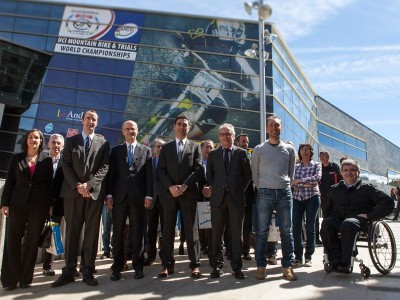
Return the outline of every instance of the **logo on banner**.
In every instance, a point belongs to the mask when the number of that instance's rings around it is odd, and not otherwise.
[[[52,123],[48,123],[45,127],[45,132],[48,133],[52,132],[54,128],[53,124]]]
[[[128,23],[121,26],[116,29],[114,34],[116,38],[121,39],[126,39],[131,37],[135,35],[138,31],[138,27],[136,24],[132,23]]]
[[[67,138],[73,136],[78,135],[76,134],[80,134],[79,133],[78,129],[68,128],[66,136]]]
[[[79,113],[74,113],[72,110],[68,112],[62,112],[61,109],[58,109],[57,112],[57,117],[60,118],[65,118],[65,120],[74,121],[81,121],[84,113],[83,111]]]
[[[76,7],[72,7],[66,6],[64,14],[64,21],[63,22],[64,28],[60,28],[60,35],[69,37],[97,39],[107,33],[112,26],[115,18],[113,10],[99,9],[92,9]]]

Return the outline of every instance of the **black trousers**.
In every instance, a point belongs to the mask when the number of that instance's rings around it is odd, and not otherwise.
[[[52,254],[46,251],[44,251],[43,258],[43,270],[48,270],[52,268],[51,263],[52,265],[52,260],[53,256]],[[57,223],[61,225],[62,217],[63,216],[52,216],[51,218],[53,222]]]
[[[341,264],[346,266],[350,266],[353,247],[357,233],[361,230],[367,230],[368,220],[360,217],[345,219],[332,216],[323,219],[321,227],[321,235],[322,241],[327,252],[330,264]],[[341,238],[337,237],[340,232]]]
[[[147,259],[153,260],[156,259],[157,249],[157,233],[159,224],[161,224],[161,232],[163,232],[164,222],[164,218],[163,209],[159,199],[155,199],[156,201],[153,208],[147,210],[147,223],[148,221],[147,228]]]
[[[196,220],[197,206],[197,198],[192,194],[191,196],[190,194],[178,197],[167,196],[163,199],[164,207],[164,225],[161,251],[162,259],[162,263],[164,267],[173,268],[175,264],[175,261],[173,253],[174,249],[175,229],[178,208],[180,208],[182,214],[188,255],[190,261],[189,268],[200,267],[200,246],[198,234],[198,225]]]
[[[236,207],[229,192],[225,192],[223,200],[219,207],[211,207],[212,237],[212,250],[211,263],[213,268],[222,268],[224,263],[222,251],[222,239],[227,221],[229,221],[231,247],[232,251],[231,266],[233,270],[238,270],[242,268],[242,260],[241,256],[242,252],[242,230],[244,211],[244,207]]]
[[[6,224],[6,233],[3,258],[1,273],[1,280],[3,287],[8,287],[15,286],[19,283],[26,284],[31,284],[33,279],[33,274],[37,256],[39,239],[46,219],[48,215],[49,210],[48,206],[29,205],[24,207],[19,207],[11,206],[9,212]]]
[[[99,200],[95,200],[79,196],[75,198],[64,198],[64,216],[66,224],[65,247],[65,266],[63,269],[63,274],[70,276],[74,276],[77,265],[77,258],[81,252],[81,260],[82,272],[84,276],[93,274],[95,267],[95,262],[97,253],[101,215],[103,206],[103,199]],[[82,230],[84,224],[85,224],[82,247],[82,251],[79,247],[79,243]]]
[[[242,251],[243,255],[245,255],[249,254],[250,250],[251,242],[252,222],[252,205],[253,199],[251,199],[246,201],[246,204],[244,212],[243,231],[243,247]]]
[[[132,243],[132,253],[131,257],[127,257],[128,260],[132,258],[132,265],[134,270],[142,270],[144,262],[144,232],[146,217],[146,211],[144,207],[144,200],[134,199],[129,193],[121,203],[114,203],[112,220],[113,222],[113,238],[112,242],[113,250],[114,262],[111,270],[119,272],[123,270],[125,263],[124,231],[127,217],[129,217],[129,229],[127,239],[131,239]]]

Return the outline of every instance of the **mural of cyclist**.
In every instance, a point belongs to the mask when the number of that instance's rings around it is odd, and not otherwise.
[[[212,20],[209,24],[189,27],[185,32],[171,32],[161,31],[143,32],[139,49],[132,82],[126,108],[127,113],[134,114],[144,134],[141,143],[149,143],[159,136],[166,138],[173,137],[173,118],[182,113],[186,114],[193,123],[193,127],[189,134],[189,139],[202,140],[208,132],[227,120],[244,128],[249,115],[241,113],[240,109],[253,110],[257,111],[259,103],[258,96],[258,78],[254,70],[257,66],[257,62],[245,58],[241,52],[247,49],[245,23],[236,21]],[[152,47],[146,47],[142,45],[152,45]]]

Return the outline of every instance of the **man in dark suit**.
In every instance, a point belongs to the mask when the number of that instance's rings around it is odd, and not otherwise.
[[[113,235],[113,242],[112,240],[114,261],[112,269],[111,281],[118,281],[121,277],[121,272],[125,266],[124,245],[124,230],[127,217],[129,217],[129,234],[132,234],[128,238],[132,240],[132,264],[135,271],[134,279],[140,279],[144,277],[143,271],[144,259],[143,235],[145,226],[145,205],[149,205],[153,195],[152,184],[152,176],[151,149],[137,142],[138,127],[135,121],[130,120],[123,122],[122,133],[125,138],[125,142],[112,148],[110,159],[110,166],[107,178],[107,206],[112,209]]]
[[[159,180],[157,170],[158,161],[161,149],[165,143],[164,140],[158,138],[153,141],[152,152],[153,157],[152,159],[152,163],[153,191],[153,198],[148,207],[147,207],[147,242],[147,257],[145,261],[145,265],[152,265],[156,259],[157,251],[157,239],[158,227],[161,223],[161,233],[163,230],[163,222],[164,224],[163,215],[163,204],[158,194],[159,192]]]
[[[64,214],[64,206],[63,199],[64,198],[60,197],[61,189],[64,178],[61,165],[61,153],[64,147],[64,137],[59,134],[51,134],[48,144],[49,152],[49,156],[52,158],[54,174],[53,172],[54,194],[54,205],[52,211],[51,220],[56,223],[61,224],[62,218]],[[54,276],[55,273],[51,266],[53,257],[54,256],[50,253],[45,250],[43,260],[43,274],[46,276]]]
[[[82,249],[82,267],[83,281],[90,286],[94,286],[99,284],[93,275],[98,244],[100,220],[105,194],[105,184],[104,180],[108,170],[110,145],[103,136],[95,134],[95,129],[98,123],[98,114],[93,110],[88,110],[83,115],[82,120],[83,128],[82,133],[68,138],[66,140],[62,158],[62,165],[64,176],[64,180],[60,196],[64,198],[64,215],[66,224],[65,247],[65,266],[62,271],[62,275],[54,282],[52,283],[52,287],[58,287],[74,281],[74,277],[76,270],[77,258],[79,254],[79,242],[82,229],[85,223],[84,235]]]
[[[191,274],[192,278],[198,278],[202,275],[199,268],[200,264],[200,249],[198,238],[198,227],[196,223],[197,202],[199,197],[198,180],[204,180],[204,171],[201,162],[200,148],[198,144],[187,139],[188,134],[190,130],[190,125],[188,117],[184,115],[180,115],[175,118],[174,125],[174,129],[176,138],[172,141],[164,145],[161,151],[158,164],[158,171],[161,184],[160,196],[164,204],[164,228],[161,252],[162,258],[163,270],[159,273],[159,277],[166,277],[174,272],[174,266],[175,262],[173,254],[174,247],[175,227],[178,208],[181,209],[186,237],[187,249],[190,262]]]
[[[211,258],[211,247],[212,243],[211,234],[211,229],[199,229],[199,236],[201,248],[204,254],[208,255],[209,258]],[[206,173],[207,167],[207,160],[210,152],[214,149],[214,145],[213,141],[209,140],[204,140],[201,144],[202,164],[205,171]],[[206,191],[209,187],[209,185],[207,181],[207,178],[205,178],[205,185],[201,187],[200,186],[201,191]],[[210,198],[204,196],[203,192],[200,196],[200,200],[198,200],[202,202],[206,201],[210,201]],[[207,196],[207,191],[206,194]],[[211,259],[210,262],[211,264]]]
[[[219,140],[222,146],[217,149],[212,151],[209,155],[207,163],[207,179],[211,187],[211,198],[210,202],[211,210],[212,236],[212,264],[213,270],[210,275],[211,278],[218,278],[223,272],[222,238],[227,220],[229,220],[230,232],[230,237],[232,248],[232,255],[231,260],[232,274],[238,279],[244,279],[245,277],[242,271],[242,261],[241,257],[242,249],[242,228],[245,204],[246,202],[245,191],[250,181],[251,177],[250,161],[245,150],[233,145],[235,134],[234,127],[230,124],[222,124],[219,129]]]
[[[243,250],[242,248],[243,255],[244,260],[251,260],[250,249],[251,244],[252,226],[252,206],[254,199],[254,186],[251,180],[245,192],[246,202],[244,215],[243,228]],[[236,140],[236,146],[246,150],[247,154],[250,160],[250,155],[248,151],[249,139],[247,134],[242,133],[236,136],[235,142]]]

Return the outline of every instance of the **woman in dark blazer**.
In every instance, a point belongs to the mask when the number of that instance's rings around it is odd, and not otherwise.
[[[32,129],[25,134],[22,141],[22,153],[13,154],[9,167],[1,201],[1,211],[3,216],[7,217],[6,232],[3,260],[1,272],[1,280],[3,287],[7,290],[12,290],[16,288],[18,283],[20,288],[27,288],[32,282],[35,264],[38,251],[38,243],[45,221],[48,216],[54,200],[53,191],[53,170],[52,159],[42,152],[44,144],[44,138],[42,132],[36,129]]]

